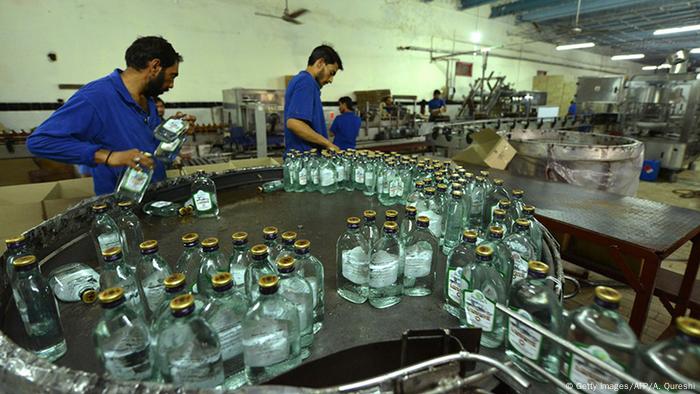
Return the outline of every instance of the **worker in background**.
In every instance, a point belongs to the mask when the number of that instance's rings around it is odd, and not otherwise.
[[[157,113],[161,120],[161,123],[164,119],[165,109],[165,104],[163,100],[159,97],[155,97],[154,99],[155,101]]]
[[[182,58],[168,41],[159,36],[138,37],[125,52],[126,70],[115,69],[111,74],[87,84],[79,90],[28,137],[27,146],[30,152],[36,156],[73,164],[81,164],[91,167],[95,193],[99,195],[113,192],[122,173],[129,167],[135,167],[140,164],[154,169],[152,178],[154,182],[165,178],[164,166],[145,153],[153,153],[160,142],[154,137],[153,131],[160,122],[153,98],[171,89],[177,76]],[[176,114],[186,120],[193,126],[194,117],[181,114]]]
[[[441,97],[441,91],[436,89],[433,93],[433,99],[428,102],[428,108],[431,116],[439,115],[446,112],[446,105],[445,101]]]
[[[397,108],[393,101],[392,96],[385,96],[380,104],[380,111],[382,118],[388,118],[397,115]]]
[[[350,97],[344,96],[339,99],[339,107],[340,115],[335,118],[330,128],[330,130],[334,138],[333,143],[341,149],[354,149],[356,146],[356,141],[361,125],[361,119],[354,111],[353,101]]]
[[[572,99],[568,108],[567,115],[570,116],[576,116],[577,108],[576,102],[573,100]]]
[[[338,70],[343,70],[342,62],[337,52],[331,47],[327,45],[322,45],[315,48],[308,59],[306,69],[301,71],[291,79],[285,93],[284,113],[285,129],[285,154],[291,149],[305,151],[315,148],[338,150],[337,146],[328,139],[324,113],[320,96],[322,87],[332,82]]]

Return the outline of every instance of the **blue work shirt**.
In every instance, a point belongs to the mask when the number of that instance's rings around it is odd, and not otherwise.
[[[333,142],[336,145],[341,149],[354,149],[356,145],[356,141],[361,125],[361,118],[353,112],[349,111],[341,114],[335,118],[329,130],[335,135]]]
[[[122,173],[127,167],[109,167],[103,164],[96,165],[94,161],[94,153],[100,149],[115,151],[124,151],[132,149],[153,153],[160,142],[153,136],[153,130],[161,123],[153,99],[149,97],[147,113],[132,97],[121,79],[121,70],[116,69],[110,75],[86,84],[72,96],[28,137],[27,146],[30,152],[36,156],[63,162],[91,167],[94,190],[97,195],[106,194],[114,191]],[[161,162],[155,161],[152,183],[165,178],[165,169]]]
[[[569,115],[573,115],[575,116],[577,112],[577,104],[572,102],[568,108],[567,114]]]
[[[292,149],[303,151],[319,147],[311,144],[302,139],[287,128],[287,120],[291,118],[300,120],[305,122],[317,133],[328,139],[324,114],[320,94],[320,88],[314,77],[308,72],[303,70],[291,79],[285,93],[284,114],[285,150],[285,154]]]
[[[445,106],[445,101],[441,99],[438,99],[434,98],[428,102],[428,107],[430,111],[434,110],[439,109]]]

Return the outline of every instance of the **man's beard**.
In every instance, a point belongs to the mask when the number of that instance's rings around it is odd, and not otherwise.
[[[324,69],[319,72],[319,73],[315,78],[319,88],[323,88],[324,85],[321,81],[327,78],[326,70]]]
[[[148,82],[143,92],[146,97],[156,97],[165,92],[166,90],[163,89],[165,75],[164,70],[160,70],[162,71],[156,76],[156,78]]]

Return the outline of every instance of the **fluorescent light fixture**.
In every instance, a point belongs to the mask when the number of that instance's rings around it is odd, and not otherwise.
[[[645,55],[643,54],[627,54],[625,55],[616,55],[611,57],[611,60],[615,61],[620,60],[628,60],[641,59],[645,57]]]
[[[480,48],[480,50],[481,53],[490,52],[492,48],[488,47],[484,47]]]
[[[479,43],[481,40],[482,36],[480,32],[479,31],[475,31],[470,34],[470,40],[474,43]]]
[[[595,43],[591,42],[587,42],[583,43],[573,44],[561,45],[557,46],[556,49],[557,51],[570,50],[577,49],[590,48],[595,46]]]
[[[695,54],[700,54],[700,48],[695,48],[693,49],[692,49],[688,52]]]
[[[700,25],[688,25],[690,26],[676,27],[671,28],[659,29],[654,31],[653,35],[660,35],[675,34],[689,32],[693,31],[700,30]]]
[[[646,66],[642,67],[642,70],[648,71],[657,70],[657,66]]]
[[[670,69],[671,67],[671,65],[666,63],[660,65],[659,64],[658,69]]]

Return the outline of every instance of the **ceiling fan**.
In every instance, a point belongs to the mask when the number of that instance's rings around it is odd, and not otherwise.
[[[584,32],[583,28],[580,24],[579,21],[581,5],[582,0],[578,0],[577,4],[577,8],[574,25],[573,26],[570,30],[571,34],[574,35],[580,34]],[[607,30],[586,30],[585,33],[605,33],[610,32]]]
[[[282,16],[277,15],[255,12],[256,15],[284,20],[284,21],[295,24],[301,24],[303,23],[296,19],[305,13],[310,12],[306,9],[302,8],[297,10],[293,12],[289,12],[288,4],[288,0],[285,0],[285,6]]]

